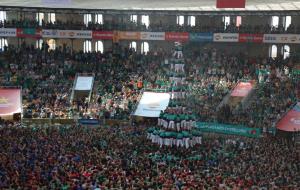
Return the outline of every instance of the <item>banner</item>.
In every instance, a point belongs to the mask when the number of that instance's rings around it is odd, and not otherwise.
[[[217,0],[216,5],[217,8],[245,8],[246,2],[246,0]]]
[[[45,38],[69,38],[86,39],[91,39],[92,37],[92,31],[74,30],[42,30],[42,36]]]
[[[96,119],[79,119],[78,122],[79,124],[84,125],[100,125],[101,124],[100,120]]]
[[[213,33],[190,33],[189,36],[190,41],[195,42],[212,42],[213,40]]]
[[[121,31],[117,32],[117,34],[118,35],[117,39],[122,40],[140,40],[140,32],[126,32]]]
[[[166,32],[165,35],[165,40],[168,41],[176,41],[185,42],[189,40],[189,33],[185,32]]]
[[[88,77],[82,76],[78,76],[76,81],[75,90],[85,91],[92,90],[93,81],[93,77],[91,76],[86,76]]]
[[[147,117],[159,117],[160,113],[160,112],[165,110],[169,103],[170,98],[170,94],[168,93],[162,93],[148,92],[144,92],[136,110],[134,114],[134,115],[138,116]]]
[[[222,134],[235,135],[248,137],[259,138],[261,135],[261,129],[257,128],[252,128],[246,127],[242,125],[234,125],[215,123],[197,122],[197,127],[200,131],[205,132],[221,133]]]
[[[294,107],[294,108],[287,113],[277,124],[277,129],[284,131],[293,132],[300,131],[300,102],[298,102]]]
[[[239,34],[239,42],[257,43],[263,43],[264,36],[262,35],[264,34]]]
[[[42,36],[42,30],[33,28],[18,28],[17,31],[17,37],[26,38],[41,38]]]
[[[231,96],[240,97],[246,97],[250,92],[253,88],[253,83],[255,82],[251,81],[249,82],[239,82],[237,86],[234,89],[231,94]]]
[[[15,28],[0,28],[0,36],[3,37],[16,37],[17,35],[17,29]]]
[[[21,99],[21,90],[19,89],[0,89],[0,116],[9,116],[14,114],[15,113],[21,113],[22,108]]]
[[[165,40],[165,32],[141,32],[140,37],[141,40],[155,40],[160,41]]]
[[[92,34],[92,38],[95,39],[108,40],[112,40],[114,35],[112,31],[93,31]]]
[[[298,34],[264,34],[263,42],[266,43],[300,43],[300,35]]]
[[[238,42],[239,40],[239,34],[237,33],[214,33],[214,37],[213,41],[216,42]]]

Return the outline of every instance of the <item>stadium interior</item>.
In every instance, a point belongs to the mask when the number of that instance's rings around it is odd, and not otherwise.
[[[256,190],[279,189],[300,189],[300,0],[188,0],[184,1],[172,0],[125,0],[0,0],[0,189],[35,190],[117,190],[121,189],[138,190],[158,189],[167,190],[226,190],[251,189]]]

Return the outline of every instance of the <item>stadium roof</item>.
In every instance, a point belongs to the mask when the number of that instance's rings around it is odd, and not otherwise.
[[[195,11],[222,11],[226,10],[233,11],[231,10],[246,11],[275,11],[296,10],[300,10],[300,0],[246,0],[246,9],[216,9],[216,0],[25,0],[0,0],[0,6],[19,7],[30,7],[53,8],[64,8],[87,9],[106,9],[129,10],[162,10]]]

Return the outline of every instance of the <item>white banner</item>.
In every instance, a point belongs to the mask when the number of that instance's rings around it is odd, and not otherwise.
[[[298,34],[264,34],[263,42],[266,43],[298,43],[296,44],[300,43],[300,35]]]
[[[81,76],[79,76],[78,78],[77,76],[76,87],[75,85],[75,90],[85,91],[92,90],[93,78],[92,76],[85,77]]]
[[[43,30],[42,33],[42,37],[47,38],[68,38],[91,39],[92,37],[92,31],[74,30]]]
[[[15,28],[0,28],[0,36],[3,37],[16,37],[17,35],[17,29]]]
[[[166,93],[145,92],[144,92],[136,110],[134,115],[138,116],[147,117],[159,117],[161,111],[164,111],[167,107],[169,103],[170,98],[170,94]]]
[[[165,32],[141,32],[141,40],[165,40]]]
[[[237,33],[214,33],[214,36],[213,41],[216,42],[238,42],[239,40],[239,34]]]

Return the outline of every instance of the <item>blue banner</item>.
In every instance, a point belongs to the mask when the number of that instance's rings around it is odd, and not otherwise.
[[[100,120],[96,119],[79,119],[78,122],[79,124],[86,125],[100,125]]]
[[[195,42],[212,42],[213,40],[213,33],[192,33],[188,34],[190,35],[189,37],[190,41]]]

